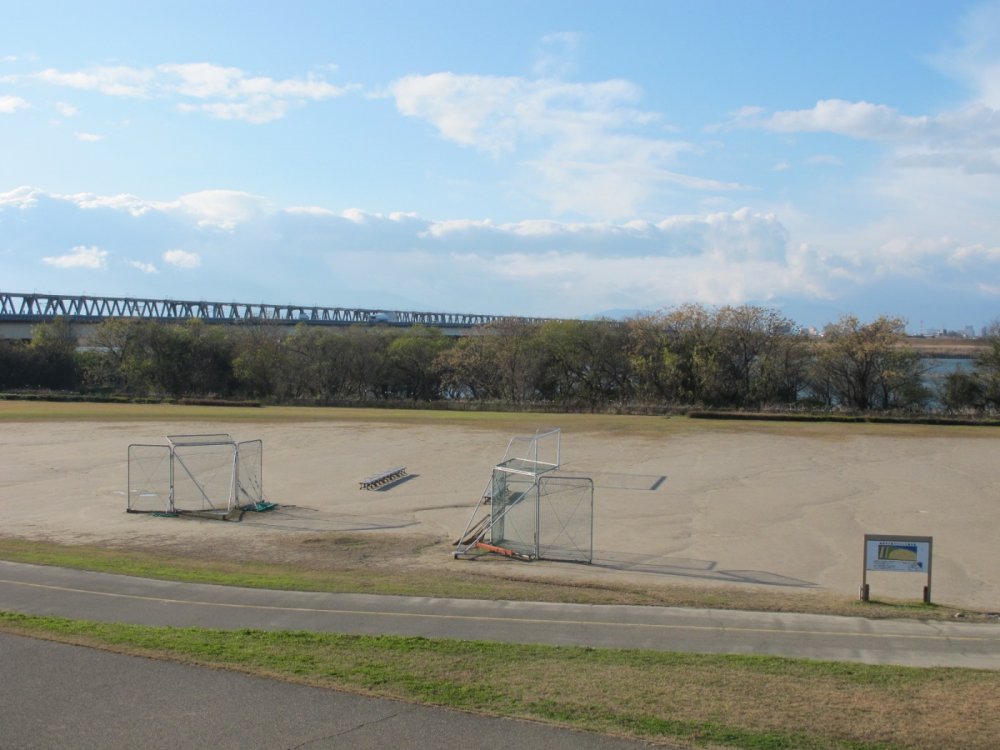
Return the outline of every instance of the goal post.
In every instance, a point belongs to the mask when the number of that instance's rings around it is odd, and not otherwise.
[[[169,514],[187,513],[226,516],[238,509],[257,506],[264,502],[262,482],[262,440],[236,442],[229,434],[207,434],[203,435],[167,435],[167,445],[130,445],[128,452],[128,512],[157,512]]]

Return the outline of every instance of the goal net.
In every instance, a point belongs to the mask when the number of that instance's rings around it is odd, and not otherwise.
[[[228,434],[167,436],[167,445],[130,445],[128,453],[128,512],[193,513],[224,516],[238,509],[254,506],[264,501],[262,485],[262,441],[237,442]]]
[[[511,438],[503,461],[494,467],[482,501],[473,512],[465,531],[456,543],[455,557],[487,551],[524,559],[545,559],[591,563],[593,556],[593,482],[590,478],[561,476],[555,473],[560,465],[560,429],[555,429],[529,436]],[[483,503],[489,505],[484,514]]]
[[[495,469],[493,478],[492,521],[489,527],[489,542],[491,546],[528,558],[591,563],[593,558],[593,507],[594,487],[591,479],[582,477],[544,476],[531,477]]]
[[[521,436],[515,436],[510,439],[503,459],[498,466],[507,468],[512,471],[522,471],[535,474],[556,469],[560,464],[561,440],[561,431],[558,427],[544,431],[537,432],[533,435]]]

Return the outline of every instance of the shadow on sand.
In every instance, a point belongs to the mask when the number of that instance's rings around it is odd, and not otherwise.
[[[562,466],[558,472],[560,476],[577,477],[586,477],[593,480],[595,489],[612,489],[642,491],[657,491],[667,479],[667,475],[654,475],[619,473],[575,471]]]
[[[279,505],[276,509],[263,513],[247,513],[243,515],[241,522],[250,526],[278,530],[312,532],[335,531],[373,531],[404,528],[415,525],[416,521],[398,518],[330,513],[296,505]]]
[[[718,569],[715,561],[700,560],[608,551],[595,550],[592,565],[597,568],[691,578],[721,582],[756,584],[807,588],[816,587],[815,583],[789,577],[765,571],[747,570],[728,570]]]
[[[420,477],[420,474],[406,474],[393,481],[379,487],[373,489],[374,492],[386,492],[405,483]]]

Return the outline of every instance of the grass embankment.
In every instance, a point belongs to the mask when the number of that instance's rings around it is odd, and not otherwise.
[[[661,416],[614,414],[465,411],[418,409],[289,406],[231,406],[225,407],[185,404],[159,404],[0,400],[0,422],[181,422],[215,424],[285,424],[319,422],[356,422],[421,426],[450,426],[525,434],[550,426],[559,426],[564,432],[655,437],[710,432],[750,432],[812,437],[841,438],[860,435],[884,435],[892,437],[996,436],[995,431],[981,426],[996,426],[998,422],[927,419],[922,422],[887,418],[884,424],[869,418],[836,415],[727,413],[697,412],[699,419],[681,415]]]
[[[219,407],[189,404],[162,404],[0,400],[0,422],[44,422],[48,421],[105,422],[174,422],[283,424],[317,422],[356,422],[409,425],[444,425],[534,433],[540,426],[557,425],[583,431],[638,434],[676,431],[680,425],[671,425],[668,417],[603,414],[560,414],[528,412],[454,411],[449,410],[292,406],[237,406]]]
[[[291,540],[288,545],[267,555],[259,550],[248,553],[233,548],[223,561],[209,551],[196,548],[174,551],[167,547],[153,549],[147,543],[135,548],[74,545],[0,537],[0,559],[157,579],[269,589],[457,598],[686,607],[857,616],[869,618],[952,619],[958,614],[970,621],[989,619],[984,614],[921,602],[872,601],[867,603],[821,590],[788,592],[732,587],[655,584],[644,586],[555,581],[532,576],[526,566],[490,557],[452,569],[417,568],[409,562],[431,543],[441,547],[440,557],[447,557],[449,546],[422,536],[388,536],[342,532]]]
[[[1000,705],[1000,673],[960,669],[923,669],[827,663],[769,657],[692,655],[652,652],[293,632],[229,631],[90,623],[59,618],[0,613],[0,629],[120,652],[224,668],[313,685],[483,713],[538,720],[586,730],[656,741],[762,750],[838,748],[860,750],[894,748],[994,748],[997,735],[996,705]]]

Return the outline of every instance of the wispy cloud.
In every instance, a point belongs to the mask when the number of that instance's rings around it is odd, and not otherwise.
[[[973,6],[965,13],[955,42],[934,58],[935,65],[943,71],[963,81],[969,87],[974,102],[992,109],[1000,109],[1000,4],[994,0]]]
[[[729,127],[758,129],[775,133],[827,133],[881,144],[886,150],[885,164],[890,168],[955,171],[965,174],[1000,173],[1000,2],[991,2],[972,7],[965,15],[955,44],[933,59],[936,67],[959,80],[968,92],[967,98],[954,106],[934,112],[907,114],[888,104],[840,99],[821,99],[809,108],[768,111],[754,105],[741,108],[729,123]]]
[[[155,82],[156,75],[154,69],[123,66],[97,66],[84,70],[64,72],[53,68],[49,68],[27,76],[51,85],[82,90],[93,90],[109,96],[121,97],[144,98],[150,96]]]
[[[839,166],[843,165],[843,158],[833,154],[816,154],[806,158],[804,163],[812,165]]]
[[[83,132],[75,132],[75,138],[80,141],[87,142],[98,142],[103,140],[103,136],[98,134]]]
[[[140,99],[161,98],[176,99],[178,108],[184,112],[201,112],[218,119],[236,119],[258,124],[282,118],[290,109],[310,101],[317,101],[339,96],[355,88],[351,86],[337,86],[314,74],[299,78],[279,79],[251,75],[238,68],[206,63],[183,63],[143,67],[121,66],[98,66],[72,71],[49,68],[25,77],[55,86],[96,92],[113,97]]]
[[[540,40],[534,65],[534,73],[541,78],[554,78],[563,79],[575,71],[577,54],[584,36],[577,32],[564,31],[546,35]]]
[[[42,261],[46,264],[61,269],[74,269],[79,268],[91,270],[97,270],[105,268],[107,264],[108,252],[95,246],[76,246],[66,255],[42,257]]]
[[[741,187],[729,182],[684,174],[672,167],[681,155],[694,150],[691,143],[661,137],[667,129],[658,114],[635,107],[643,94],[637,85],[623,79],[591,83],[570,83],[548,78],[535,79],[441,73],[407,76],[395,81],[390,88],[398,109],[404,115],[427,120],[446,139],[500,159],[512,154],[533,171],[536,192],[558,211],[614,218],[635,214],[659,184],[679,185],[690,190],[730,191]]]
[[[163,253],[163,261],[169,265],[185,270],[191,270],[197,268],[201,265],[201,259],[198,254],[179,249],[171,249]]]
[[[140,271],[145,274],[150,275],[158,274],[159,272],[155,264],[147,262],[134,260],[127,261],[127,265]]]

